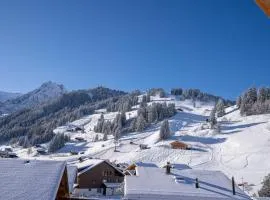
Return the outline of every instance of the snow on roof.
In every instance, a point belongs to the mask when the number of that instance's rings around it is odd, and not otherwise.
[[[101,163],[105,161],[106,160],[96,159],[86,159],[82,161],[82,162],[78,160],[78,161],[71,163],[69,163],[77,167],[79,174],[81,174],[85,172],[86,171],[87,171]]]
[[[247,195],[236,186],[236,195],[233,195],[232,190],[232,184],[230,180],[222,173],[218,171],[209,171],[188,169],[180,170],[176,169],[172,169],[170,176],[166,174],[164,169],[159,168],[147,167],[137,167],[139,172],[139,176],[125,176],[125,199],[164,199],[168,200],[180,198],[184,200],[193,200],[197,199],[204,200],[222,200],[235,199],[244,200],[250,199]],[[195,179],[198,178],[200,187],[198,190],[195,186]]]
[[[141,162],[137,162],[134,164],[138,167],[156,167],[157,169],[158,166],[156,164],[152,163]]]
[[[103,162],[105,162],[116,170],[121,174],[124,176],[123,172],[117,167],[110,162],[111,161],[100,159],[92,159],[88,158],[90,159],[85,159],[81,162],[78,160],[71,162],[69,162],[69,164],[77,167],[78,171],[78,175],[80,175],[100,164]]]
[[[121,187],[121,184],[123,183],[112,183],[104,182],[106,183],[102,183],[107,187],[105,188],[117,188]]]
[[[171,164],[173,168],[178,169],[191,169],[191,167],[185,164],[182,164],[175,163]]]
[[[31,160],[27,163],[26,160],[16,159],[0,159],[0,199],[11,200],[15,199],[18,200],[34,200],[38,199],[43,200],[48,200],[55,199],[63,173],[65,169],[66,163],[61,161],[51,161]]]
[[[73,190],[75,182],[77,175],[77,168],[76,166],[68,165],[67,166],[68,181],[69,189],[70,194]]]

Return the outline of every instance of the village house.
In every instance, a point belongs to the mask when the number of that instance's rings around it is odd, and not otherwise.
[[[139,167],[154,167],[158,168],[158,166],[157,165],[153,163],[140,162],[136,162],[132,164],[127,167],[123,172],[125,175],[130,176],[135,176],[136,174],[136,168]]]
[[[80,159],[80,161],[76,161],[68,164],[71,165],[76,166],[78,170],[77,181],[76,186],[73,192],[72,191],[72,196],[77,197],[75,196],[82,197],[87,197],[103,195],[107,196],[114,195],[120,195],[123,193],[121,189],[122,183],[124,180],[124,175],[121,170],[120,170],[115,166],[106,160],[96,159],[91,159],[88,158],[84,159]]]
[[[177,141],[172,142],[170,144],[172,149],[182,149],[186,150],[190,149],[190,146],[187,144],[183,142]]]
[[[133,200],[137,199],[146,200],[157,200],[161,199],[172,200],[198,200],[229,200],[233,199],[242,200],[251,200],[251,198],[242,191],[233,180],[231,180],[221,172],[217,171],[198,170],[190,169],[183,169],[183,166],[176,165],[174,169],[169,163],[165,169],[154,166],[152,168],[150,165],[142,166],[135,166],[136,176],[125,176],[125,182],[124,195],[123,199],[128,200]],[[176,168],[180,166],[180,169]]]
[[[0,199],[9,200],[38,200],[55,200],[65,199],[69,197],[68,182],[66,162],[56,161],[27,160],[18,159],[0,159]]]

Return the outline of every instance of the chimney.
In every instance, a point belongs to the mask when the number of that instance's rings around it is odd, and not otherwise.
[[[171,173],[171,169],[172,167],[170,163],[171,162],[167,162],[166,169],[166,174],[170,174]]]
[[[199,188],[199,182],[197,177],[195,180],[195,187],[198,188]]]
[[[30,162],[30,160],[26,160],[25,159],[24,164],[29,164]]]
[[[233,195],[236,195],[235,188],[235,181],[233,176],[232,179],[232,189]]]

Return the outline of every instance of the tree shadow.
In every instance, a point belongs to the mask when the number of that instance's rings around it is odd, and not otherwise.
[[[218,185],[209,183],[201,180],[199,176],[199,189],[205,190],[209,192],[217,194],[228,198],[231,199],[233,194],[232,193],[232,189],[228,187],[222,187]],[[194,184],[194,188],[195,186],[195,182],[196,182],[195,178],[193,178],[178,174],[179,173],[173,173],[171,174],[180,179],[184,180],[183,184]],[[239,192],[240,191],[239,188],[236,187],[236,195],[234,195],[242,198],[240,199],[250,199],[248,196],[243,193]],[[227,185],[230,186],[230,184]]]
[[[74,142],[68,142],[70,143],[66,143],[64,147],[57,151],[59,153],[70,153],[71,151],[74,152],[80,152],[85,151],[90,147],[85,145],[89,144],[86,142],[82,142],[78,143]]]
[[[239,109],[237,108],[235,108],[225,114],[225,116],[236,111],[237,110]]]
[[[187,135],[183,135],[185,136],[180,136],[178,137],[182,140],[180,141],[191,142],[199,142],[205,144],[215,144],[222,143],[226,141],[226,138],[219,138],[205,137],[195,136]]]
[[[260,122],[256,123],[252,123],[240,125],[230,126],[221,126],[221,129],[224,130],[231,130],[238,129],[242,129],[254,126],[261,124],[268,123],[266,122]]]
[[[235,130],[237,131],[231,131],[224,133],[222,133],[220,134],[227,135],[238,133],[242,131],[239,130]]]

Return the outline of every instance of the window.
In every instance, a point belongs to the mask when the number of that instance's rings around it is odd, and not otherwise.
[[[103,176],[111,176],[113,174],[112,171],[106,170],[104,171],[103,172]]]

